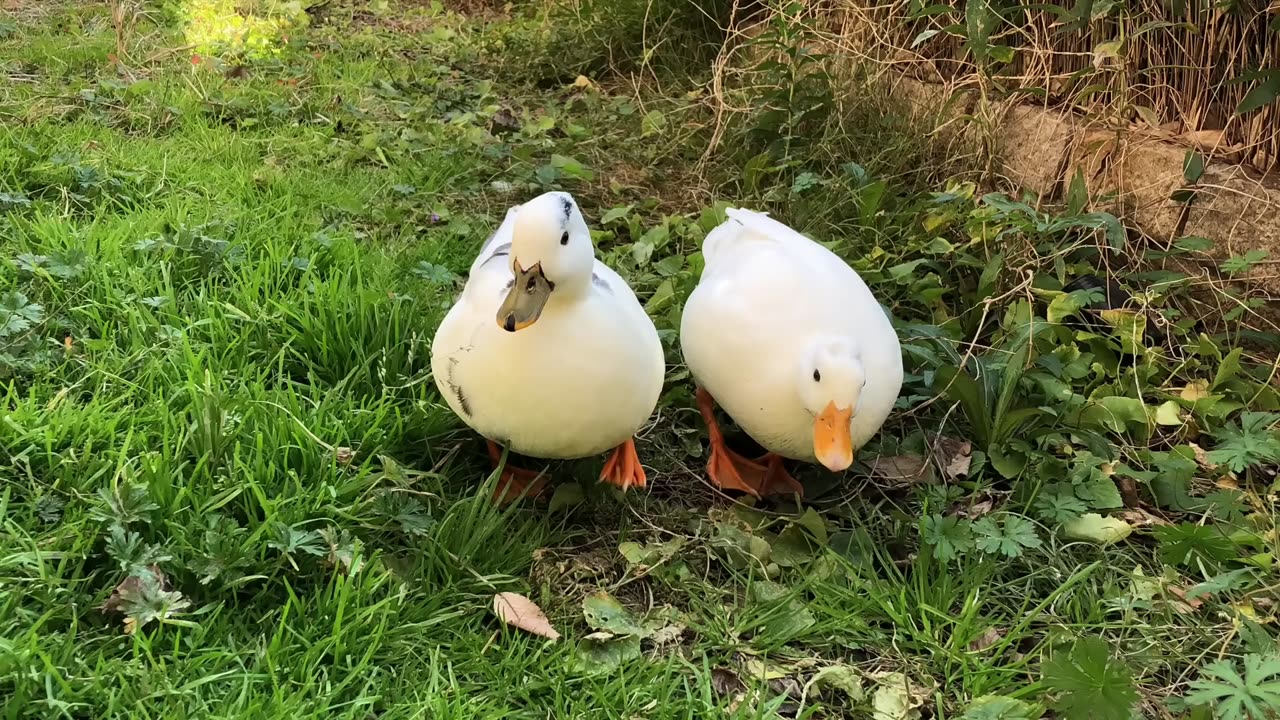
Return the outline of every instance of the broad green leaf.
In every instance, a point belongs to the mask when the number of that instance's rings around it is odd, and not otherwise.
[[[1184,156],[1183,167],[1183,173],[1184,181],[1188,184],[1196,184],[1203,174],[1205,165],[1203,155],[1194,150],[1188,150]]]
[[[1223,359],[1210,386],[1211,390],[1219,387],[1224,383],[1232,379],[1238,375],[1241,369],[1241,358],[1243,349],[1238,347],[1232,349]]]
[[[1098,313],[1114,330],[1115,336],[1120,340],[1121,348],[1124,352],[1133,355],[1140,355],[1146,353],[1145,342],[1146,316],[1139,312],[1121,309],[1109,309]]]
[[[630,635],[640,637],[648,637],[653,631],[634,618],[632,614],[614,598],[603,590],[586,597],[583,602],[583,615],[588,625],[596,630],[610,633],[614,635]]]
[[[548,505],[548,512],[555,512],[575,507],[583,503],[584,499],[582,487],[576,483],[565,483],[557,486]]]
[[[1037,535],[1034,524],[1024,518],[1014,515],[1005,515],[1000,523],[990,516],[984,517],[973,523],[976,548],[988,554],[1000,554],[1010,558],[1018,557],[1027,549],[1040,547],[1041,542]]]
[[[633,210],[633,204],[620,207],[615,207],[607,211],[601,218],[600,223],[603,225],[607,225],[617,220],[624,218]]]
[[[621,636],[613,636],[606,632],[590,634],[581,640],[578,647],[575,669],[583,674],[595,674],[609,672],[617,669],[629,661],[639,658],[641,654],[641,638],[633,635]]]
[[[1077,640],[1070,649],[1055,651],[1042,666],[1043,682],[1056,696],[1055,706],[1067,720],[1131,720],[1132,709],[1138,698],[1128,667],[1110,655],[1111,645],[1103,639],[1090,637]]]
[[[770,581],[755,581],[750,585],[748,594],[753,603],[763,607],[758,616],[759,635],[767,636],[768,641],[784,642],[803,633],[817,623],[817,619],[796,593]]]
[[[1068,318],[1078,313],[1084,306],[1081,296],[1075,293],[1061,293],[1052,299],[1047,307],[1046,318],[1050,323],[1060,324]]]
[[[933,556],[945,563],[960,556],[974,547],[971,521],[951,516],[946,517],[935,514],[922,519],[921,532],[923,542],[933,547]]]
[[[1175,400],[1169,400],[1157,407],[1155,414],[1155,419],[1158,424],[1168,426],[1178,426],[1184,424],[1181,414],[1181,407]]]
[[[1079,420],[1082,425],[1106,429],[1118,434],[1137,432],[1144,437],[1149,433],[1148,417],[1146,407],[1141,400],[1129,397],[1107,396],[1090,402],[1080,412]]]
[[[1215,564],[1234,558],[1237,554],[1229,536],[1215,526],[1190,523],[1182,523],[1174,526],[1162,526],[1155,528],[1154,533],[1160,544],[1160,553],[1163,561],[1177,565],[1193,565],[1198,562],[1207,562]]]
[[[1259,109],[1275,101],[1280,95],[1280,70],[1272,70],[1270,74],[1252,88],[1242,100],[1235,110],[1236,115],[1249,113]]]

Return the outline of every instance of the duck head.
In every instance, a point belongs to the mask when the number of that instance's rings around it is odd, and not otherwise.
[[[865,373],[857,347],[848,339],[823,337],[810,341],[801,355],[796,371],[799,395],[804,408],[813,418],[813,443],[815,455],[819,462],[833,472],[841,472],[852,464],[854,457],[851,423],[857,412],[859,400],[866,381]]]
[[[499,309],[496,318],[498,325],[509,332],[515,332],[533,325],[553,298],[573,298],[590,288],[594,259],[594,250],[588,227],[572,196],[563,192],[548,192],[529,201],[517,209],[511,247],[510,260],[514,281]]]

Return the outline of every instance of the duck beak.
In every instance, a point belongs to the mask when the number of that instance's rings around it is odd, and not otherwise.
[[[515,332],[529,327],[538,320],[555,286],[544,274],[539,262],[527,269],[522,269],[518,260],[513,260],[514,281],[499,309],[496,318],[498,325],[508,332]]]
[[[834,402],[830,402],[822,412],[815,418],[813,432],[815,454],[820,463],[833,472],[840,472],[845,470],[852,464],[854,456],[852,445],[851,429],[852,407],[842,409],[837,407]]]

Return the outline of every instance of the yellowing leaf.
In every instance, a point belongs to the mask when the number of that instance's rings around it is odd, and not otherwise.
[[[903,673],[891,672],[877,675],[877,688],[872,697],[873,720],[913,720],[921,716],[917,709],[923,702],[923,693],[921,689],[913,685]]]
[[[822,668],[813,675],[806,685],[806,690],[811,688],[820,690],[825,687],[837,689],[844,693],[853,703],[861,702],[865,696],[860,675],[855,669],[847,665],[838,664]]]
[[[1155,415],[1155,419],[1158,424],[1168,426],[1175,426],[1182,425],[1183,421],[1181,417],[1181,406],[1175,401],[1169,400],[1159,406],[1156,411]]]
[[[1096,513],[1087,513],[1064,524],[1062,529],[1065,537],[1075,540],[1082,540],[1104,545],[1108,545],[1124,539],[1132,532],[1133,528],[1128,522],[1117,518],[1104,516]]]
[[[1195,402],[1209,396],[1209,385],[1208,381],[1202,380],[1196,380],[1186,385],[1180,392],[1180,397],[1189,402]]]
[[[508,592],[495,594],[493,602],[493,611],[502,622],[530,633],[553,640],[558,640],[562,636],[554,629],[541,609],[534,603],[520,594]]]

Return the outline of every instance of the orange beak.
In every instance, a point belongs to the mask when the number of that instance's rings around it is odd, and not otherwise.
[[[834,402],[830,402],[822,412],[815,418],[813,431],[815,455],[820,463],[833,472],[840,472],[845,470],[852,464],[854,456],[852,445],[851,428],[852,408],[838,409]]]

